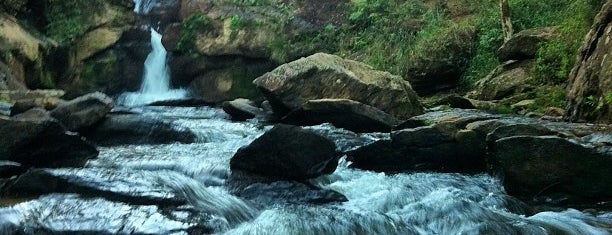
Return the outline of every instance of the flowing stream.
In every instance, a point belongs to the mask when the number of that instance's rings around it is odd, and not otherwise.
[[[93,198],[70,194],[51,194],[1,210],[0,215],[11,225],[20,224],[28,231],[53,231],[60,234],[77,231],[113,234],[201,234],[205,233],[222,234],[608,234],[612,231],[612,213],[587,213],[572,209],[557,212],[549,211],[527,216],[525,205],[505,193],[499,181],[487,175],[470,175],[435,173],[407,173],[390,175],[349,168],[350,162],[343,161],[333,174],[315,179],[308,182],[325,190],[333,190],[344,195],[349,200],[342,202],[315,203],[307,201],[318,193],[295,182],[255,182],[235,177],[229,169],[229,161],[237,149],[248,144],[271,127],[255,122],[233,122],[219,109],[205,107],[193,108],[148,107],[141,109],[141,116],[168,120],[178,127],[192,129],[198,136],[198,141],[192,144],[126,145],[100,148],[100,156],[88,163],[86,167],[70,174],[98,183],[108,190],[125,190],[151,197],[162,196],[169,200],[176,197],[186,198],[186,206],[168,207],[159,202],[155,205],[137,205],[144,203],[118,202],[105,198]],[[325,124],[308,128],[334,140],[341,151],[369,143],[380,138],[389,138],[386,134],[357,134]],[[190,210],[191,215],[177,216]],[[199,219],[185,221],[191,216]]]

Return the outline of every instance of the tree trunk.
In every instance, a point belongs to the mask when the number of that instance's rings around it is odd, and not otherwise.
[[[499,2],[501,13],[501,20],[502,28],[504,36],[504,41],[508,41],[512,35],[513,33],[513,29],[511,20],[510,15],[510,9],[508,4],[508,0],[500,0]]]

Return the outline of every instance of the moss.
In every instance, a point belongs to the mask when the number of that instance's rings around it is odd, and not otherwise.
[[[549,107],[565,108],[567,104],[567,96],[566,91],[564,87],[560,85],[555,85],[551,86],[540,86],[536,88],[535,92],[534,100],[535,100],[534,104],[528,107],[528,111],[534,111],[542,113]]]
[[[252,99],[258,98],[259,94],[256,88],[252,83],[254,78],[248,75],[248,73],[244,70],[238,70],[231,73],[232,81],[232,85],[229,91],[230,97],[236,97]]]
[[[92,23],[92,19],[91,15],[93,15],[103,8],[104,0],[72,0],[68,1],[64,0],[49,0],[48,8],[46,12],[46,16],[48,21],[47,28],[47,35],[61,43],[71,43],[73,42],[87,31]]]
[[[506,105],[500,105],[502,106],[497,107],[495,111],[500,114],[513,114],[514,112],[512,108],[510,106]]]
[[[86,61],[81,71],[81,78],[73,84],[71,84],[72,92],[77,93],[84,93],[102,89],[109,86],[107,83],[113,78],[120,76],[120,67],[118,58],[115,53],[110,52],[105,54],[100,57]]]
[[[183,25],[181,33],[180,38],[177,44],[177,49],[183,52],[190,54],[197,55],[196,43],[198,34],[211,30],[213,27],[213,21],[206,15],[200,12],[193,14],[186,19]]]

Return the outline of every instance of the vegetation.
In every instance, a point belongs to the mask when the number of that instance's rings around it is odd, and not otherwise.
[[[49,0],[49,3],[46,15],[48,21],[47,28],[47,35],[61,43],[71,43],[76,39],[87,31],[91,20],[91,15],[98,11],[105,2],[102,0],[74,0],[70,1],[62,0]]]
[[[197,40],[198,33],[209,31],[213,26],[213,21],[206,15],[202,13],[195,13],[187,18],[184,22],[181,33],[180,39],[177,44],[177,49],[190,54],[196,54],[196,48],[195,44]]]

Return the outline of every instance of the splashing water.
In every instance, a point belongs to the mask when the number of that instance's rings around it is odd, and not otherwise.
[[[153,50],[148,55],[144,65],[144,71],[143,82],[139,91],[137,92],[126,92],[119,97],[117,102],[122,105],[127,106],[139,106],[148,104],[156,101],[169,100],[183,99],[187,97],[187,91],[182,89],[170,89],[170,78],[168,68],[166,61],[167,52],[163,46],[161,41],[162,37],[158,32],[151,28],[151,43]]]
[[[134,11],[135,13],[142,14],[146,14],[150,12],[153,8],[159,5],[159,3],[155,0],[133,0],[134,4],[135,4]]]

